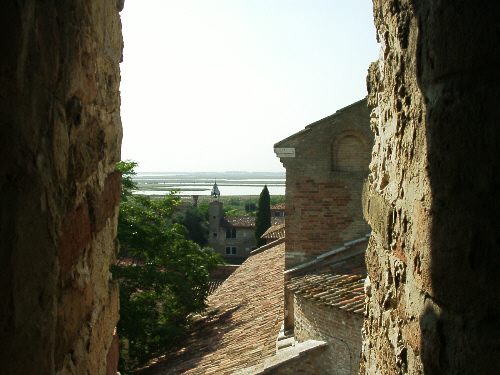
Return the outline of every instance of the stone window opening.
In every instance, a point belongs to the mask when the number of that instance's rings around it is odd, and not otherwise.
[[[237,247],[233,246],[226,246],[225,251],[226,255],[236,255],[237,253]]]
[[[227,228],[226,233],[226,238],[231,239],[237,238],[236,237],[236,228],[232,227],[233,228]]]

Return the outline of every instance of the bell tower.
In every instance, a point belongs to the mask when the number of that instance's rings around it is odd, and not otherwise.
[[[223,241],[221,230],[221,222],[223,218],[223,204],[219,201],[220,195],[220,191],[218,187],[215,181],[211,193],[211,201],[209,205],[208,211],[209,219],[209,235],[208,242],[210,246],[216,250],[219,250],[221,241]]]

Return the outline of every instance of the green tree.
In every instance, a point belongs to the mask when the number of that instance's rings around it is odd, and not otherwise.
[[[265,185],[259,197],[258,205],[258,209],[256,214],[255,227],[255,235],[257,242],[257,246],[262,246],[265,242],[261,237],[265,232],[271,225],[270,197],[267,185]]]
[[[138,165],[136,162],[130,160],[120,161],[116,164],[116,170],[122,173],[122,188],[121,197],[122,201],[126,201],[132,194],[132,191],[137,189],[137,186],[133,179],[136,173],[134,169]]]
[[[118,324],[118,335],[128,343],[127,355],[121,357],[121,370],[128,370],[141,364],[154,355],[171,347],[185,335],[189,313],[200,312],[204,308],[209,286],[209,271],[220,262],[220,257],[210,250],[202,248],[194,242],[187,239],[187,231],[185,227],[173,222],[173,216],[180,201],[173,193],[161,199],[151,199],[145,196],[133,195],[134,183],[129,184],[123,184],[122,194],[125,198],[120,205],[120,213],[118,223],[118,237],[121,247],[119,264],[113,268],[113,274],[120,284],[120,320]],[[124,182],[133,176],[134,162],[125,162],[116,166],[122,170]]]
[[[178,212],[174,216],[174,222],[178,223],[182,225],[187,229],[188,233],[187,238],[197,243],[198,245],[203,246],[207,245],[208,241],[208,222],[204,214],[201,210],[193,206],[191,206]]]

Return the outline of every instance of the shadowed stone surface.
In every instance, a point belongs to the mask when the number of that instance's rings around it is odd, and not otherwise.
[[[118,293],[110,278],[109,268],[115,257],[117,208],[120,191],[120,176],[114,173],[114,165],[120,158],[121,134],[119,84],[119,64],[122,52],[121,25],[116,2],[100,0],[50,1],[9,1],[2,2],[0,53],[0,147],[1,151],[0,180],[0,369],[1,375],[20,374],[105,374],[107,357],[118,316]]]
[[[364,339],[361,372],[368,374],[495,374],[500,366],[500,234],[498,220],[488,218],[500,210],[498,194],[500,162],[498,147],[500,143],[500,117],[497,103],[500,93],[498,40],[500,40],[499,7],[495,2],[437,1],[390,1],[374,0],[374,14],[381,50],[380,59],[370,67],[368,76],[369,104],[373,106],[371,125],[376,138],[368,183],[365,188],[364,213],[373,230],[366,257],[370,282],[367,286],[368,311],[363,330]]]

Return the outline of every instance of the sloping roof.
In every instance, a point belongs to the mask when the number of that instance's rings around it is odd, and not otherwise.
[[[271,210],[285,210],[285,203],[279,203],[274,205],[270,206]]]
[[[286,283],[287,288],[303,298],[311,300],[317,303],[351,312],[358,314],[362,314],[364,309],[364,280],[366,276],[361,274],[335,275],[329,272],[318,274],[311,274],[295,277]]]
[[[207,312],[197,319],[183,348],[162,358],[148,368],[137,373],[144,375],[186,374],[230,374],[237,370],[258,364],[275,353],[276,338],[282,323],[283,311],[283,300],[284,242],[280,241],[276,245],[249,257],[209,298]]]
[[[279,148],[288,141],[292,139],[302,135],[308,132],[315,126],[326,121],[330,120],[348,110],[355,106],[362,104],[364,102],[365,107],[367,104],[366,97],[349,105],[338,110],[333,114],[321,119],[314,122],[308,125],[300,131],[291,135],[284,139],[278,142],[274,146],[274,148]]]
[[[271,217],[271,222],[272,226],[275,225],[284,225],[285,223],[285,217]]]
[[[268,239],[277,239],[284,238],[285,236],[285,224],[275,224],[277,225],[272,225],[261,237],[261,238]]]
[[[224,217],[221,224],[224,227],[230,226],[234,227],[247,228],[255,228],[255,217],[251,216],[236,216],[232,217]],[[272,225],[283,224],[286,218],[282,217],[272,217],[271,219]]]
[[[223,220],[223,226],[227,225],[235,227],[246,227],[251,228],[255,227],[255,217],[247,216],[235,216],[233,217],[225,217]]]
[[[364,280],[366,276],[365,252],[367,243],[370,235],[368,234],[357,239],[345,243],[341,246],[337,247],[318,256],[312,260],[297,266],[284,272],[287,281],[286,288],[298,296],[328,306],[357,314],[362,314],[364,307]]]
[[[209,289],[208,294],[210,295],[214,293],[217,289],[217,288],[221,286],[224,281],[225,280],[210,280],[209,283]]]
[[[357,239],[347,242],[342,245],[319,255],[307,262],[297,265],[292,268],[285,271],[285,276],[289,278],[306,273],[316,273],[328,270],[328,271],[338,273],[351,273],[353,274],[366,272],[366,266],[364,260],[364,255],[366,250],[366,246],[370,237],[370,233]]]

